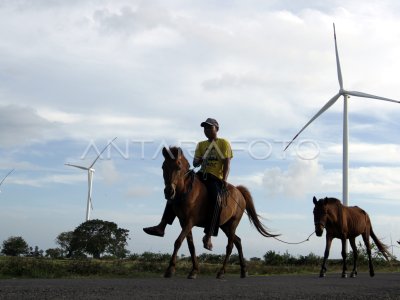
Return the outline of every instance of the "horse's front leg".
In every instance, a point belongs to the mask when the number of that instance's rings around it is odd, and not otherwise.
[[[326,265],[327,260],[329,256],[330,249],[332,241],[333,238],[327,234],[326,237],[326,246],[325,248],[323,261],[320,272],[320,277],[324,277],[327,275],[325,274],[327,270]]]
[[[342,250],[341,252],[343,264],[342,274],[341,277],[343,278],[347,278],[347,264],[346,260],[347,256],[346,247],[346,238],[343,238],[341,239],[342,243]]]
[[[192,227],[188,225],[184,226],[186,227],[182,227],[182,230],[180,234],[176,240],[174,244],[174,250],[170,260],[169,265],[167,269],[164,274],[165,279],[166,278],[170,278],[175,273],[176,265],[176,260],[178,251],[181,246],[183,241],[189,233],[190,232]]]
[[[357,268],[358,252],[355,241],[355,238],[351,238],[349,239],[350,243],[353,253],[353,269],[350,275],[351,278],[355,278],[357,275]]]
[[[193,242],[193,238],[192,231],[190,231],[187,236],[186,238],[187,240],[189,250],[191,255],[192,265],[192,269],[187,278],[190,279],[195,279],[197,276],[199,270],[198,263],[195,251],[195,247]]]

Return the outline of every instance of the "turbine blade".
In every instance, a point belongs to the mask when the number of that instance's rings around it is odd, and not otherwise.
[[[99,154],[96,158],[92,163],[89,168],[92,168],[103,152],[107,149],[110,144],[114,142],[117,138],[116,136],[112,141],[109,142]]]
[[[5,180],[15,169],[12,169],[12,170],[8,172],[6,176],[1,180],[0,185],[0,187]]]
[[[307,122],[305,126],[298,132],[286,147],[284,150],[285,151],[293,142],[306,128],[309,125],[324,112],[334,104],[338,99],[341,95],[340,92],[333,97],[319,110],[317,114],[316,114],[311,118],[309,122]]]
[[[334,35],[335,47],[336,61],[337,65],[337,69],[338,79],[341,91],[343,88],[343,81],[341,69],[339,57],[337,45],[336,33],[335,29],[335,25],[333,22]]]
[[[400,101],[387,98],[382,97],[369,94],[361,92],[355,91],[346,91],[346,94],[353,96],[368,98],[374,99],[387,101],[396,103],[400,103]]]
[[[86,170],[86,172],[89,168],[77,165],[67,163],[65,165],[74,167],[84,170]]]

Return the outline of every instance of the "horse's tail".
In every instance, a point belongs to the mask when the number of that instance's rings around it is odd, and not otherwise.
[[[389,250],[388,246],[381,242],[379,239],[375,234],[372,228],[372,224],[370,230],[370,235],[372,238],[375,244],[379,250],[383,255],[388,262],[389,260],[389,258],[393,258],[392,255],[389,251]]]
[[[269,233],[267,228],[263,225],[259,219],[260,217],[257,213],[254,204],[250,191],[245,187],[241,185],[240,185],[236,188],[240,191],[244,198],[246,203],[246,211],[249,218],[250,222],[257,230],[260,234],[266,237],[275,237],[280,235],[273,234]]]

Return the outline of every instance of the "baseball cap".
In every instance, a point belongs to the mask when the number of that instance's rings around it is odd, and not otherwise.
[[[202,122],[200,125],[201,127],[205,127],[207,125],[215,126],[215,127],[219,128],[219,124],[218,124],[217,120],[216,120],[212,118],[207,118],[206,121]]]

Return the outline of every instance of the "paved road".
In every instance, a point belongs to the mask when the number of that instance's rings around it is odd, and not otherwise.
[[[220,280],[210,277],[200,277],[194,281],[179,277],[168,279],[157,277],[152,278],[110,279],[20,279],[0,280],[0,299],[134,299],[259,299],[400,299],[400,273],[378,273],[374,278],[370,278],[367,273],[363,273],[354,279],[350,278],[344,279],[340,278],[339,274],[330,274],[325,278],[319,278],[315,275],[259,276],[254,276],[244,279],[233,277],[228,277],[224,280]]]

